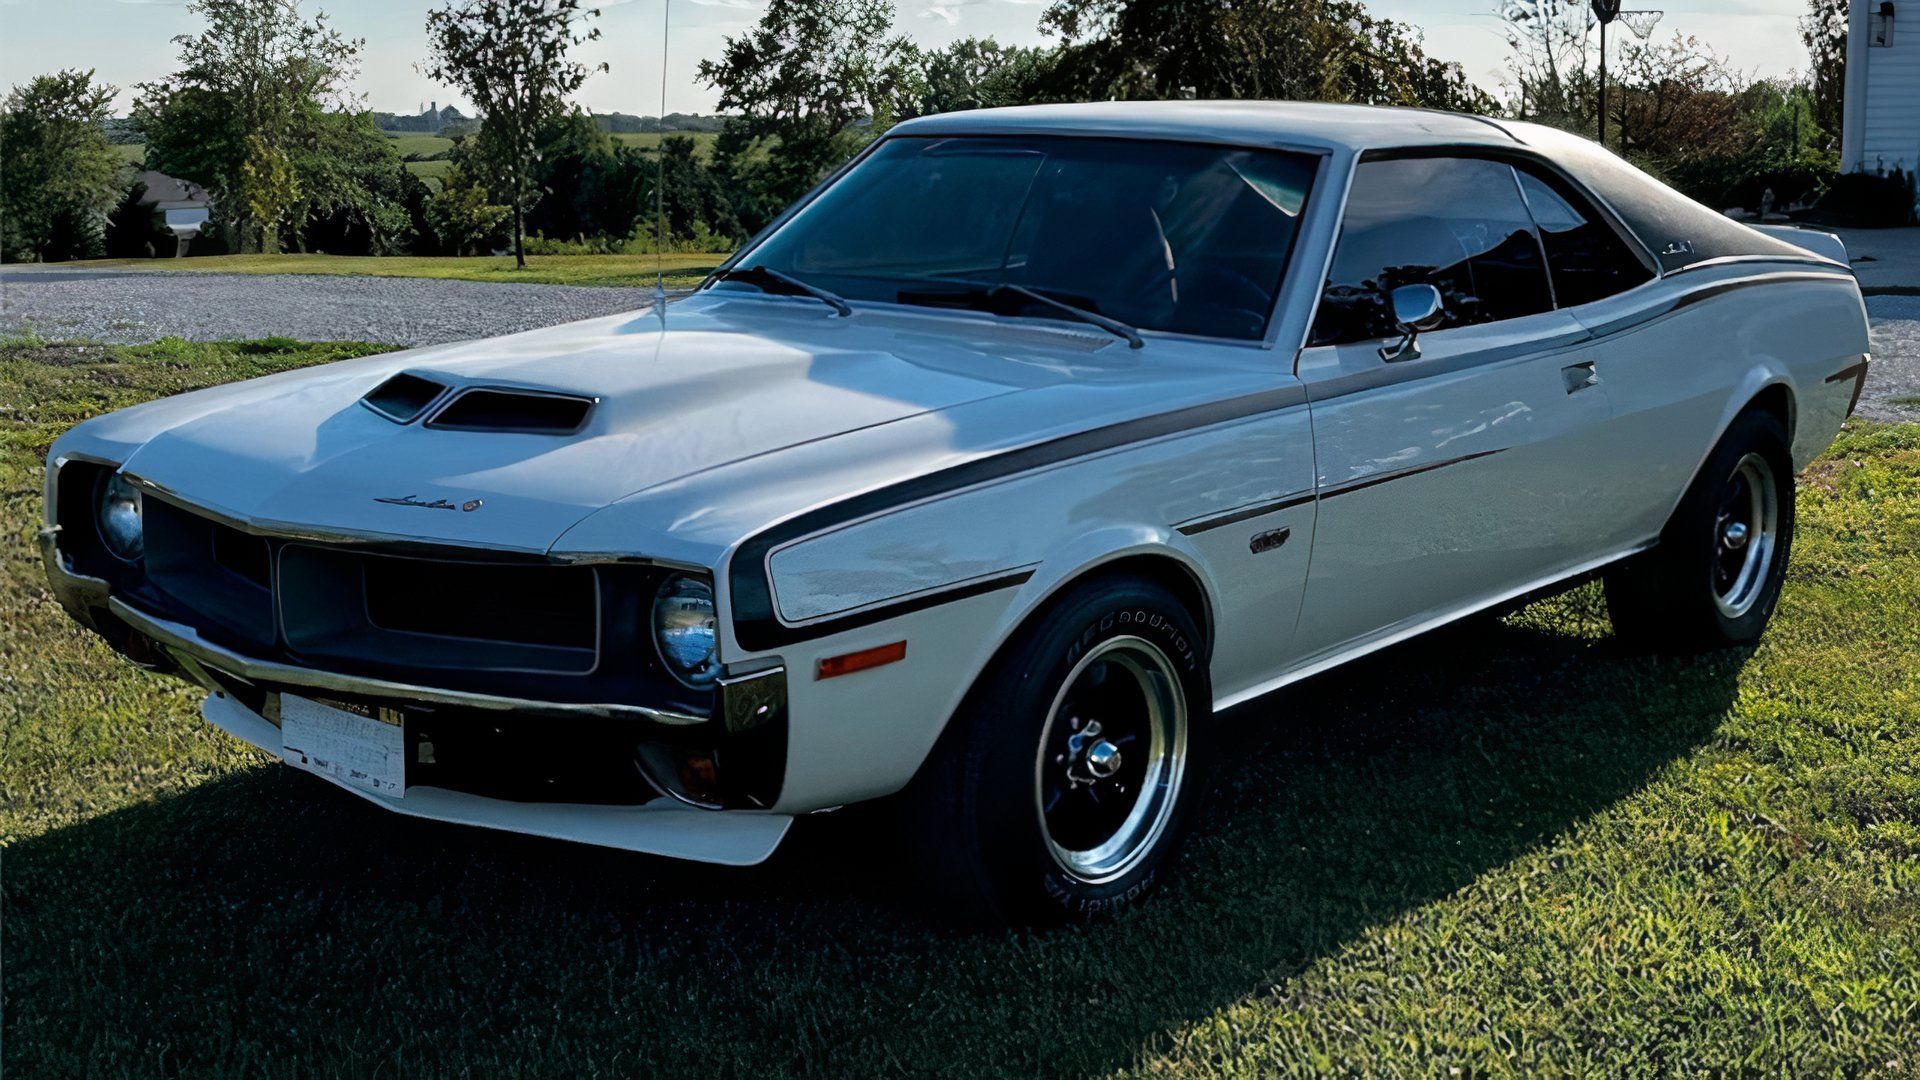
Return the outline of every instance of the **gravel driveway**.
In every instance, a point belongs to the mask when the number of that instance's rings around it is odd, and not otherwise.
[[[133,344],[170,336],[199,340],[239,339],[278,336],[309,340],[352,340],[417,345],[499,335],[636,309],[650,302],[651,289],[483,283],[409,278],[222,274],[179,271],[121,271],[9,266],[0,276],[0,336],[30,330],[41,337]]]
[[[1871,296],[1865,300],[1872,323],[1873,361],[1859,407],[1860,414],[1873,419],[1887,421],[1920,421],[1920,297],[1900,296]]]
[[[139,343],[170,335],[201,340],[282,336],[311,340],[357,340],[414,345],[492,336],[641,308],[650,301],[650,289],[480,283],[407,278],[241,275],[170,271],[71,270],[58,267],[8,267],[0,277],[0,336],[31,330],[44,338]],[[1866,301],[1873,320],[1875,362],[1860,407],[1861,414],[1880,420],[1920,420],[1920,297],[1874,296]]]

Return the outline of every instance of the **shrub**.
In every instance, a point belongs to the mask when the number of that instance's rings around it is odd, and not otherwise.
[[[457,167],[446,175],[439,190],[425,200],[423,215],[445,254],[460,255],[503,239],[511,210],[507,207],[489,202],[486,192]]]
[[[1897,168],[1887,173],[1847,173],[1836,178],[1809,219],[1821,224],[1838,227],[1877,228],[1899,227],[1915,223],[1915,176]]]

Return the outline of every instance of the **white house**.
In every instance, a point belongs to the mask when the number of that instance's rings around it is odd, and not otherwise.
[[[185,255],[191,242],[198,236],[210,218],[210,200],[205,190],[198,185],[147,169],[139,173],[135,179],[146,188],[141,203],[151,206],[162,215],[164,223],[176,238],[176,257]]]
[[[1843,169],[1847,171],[1889,171],[1897,167],[1911,173],[1920,170],[1920,0],[1853,0],[1850,6],[1843,140]]]

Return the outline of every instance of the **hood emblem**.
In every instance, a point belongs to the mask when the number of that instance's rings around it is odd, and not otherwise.
[[[434,499],[430,501],[421,499],[415,495],[396,497],[376,497],[373,501],[384,504],[427,509],[468,512],[472,512],[483,506],[483,499],[472,499],[457,505],[443,498]]]

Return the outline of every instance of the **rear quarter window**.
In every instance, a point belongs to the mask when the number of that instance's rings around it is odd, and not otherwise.
[[[1514,124],[1513,128],[1525,143],[1562,168],[1605,203],[1656,258],[1663,272],[1669,273],[1722,257],[1753,255],[1776,257],[1791,261],[1805,261],[1810,257],[1805,251],[1747,227],[1683,195],[1583,137],[1533,124]]]

